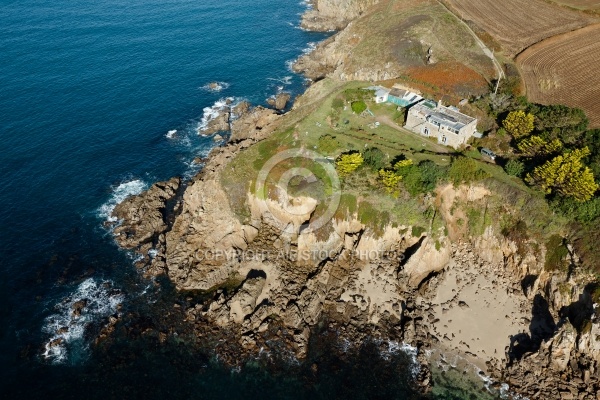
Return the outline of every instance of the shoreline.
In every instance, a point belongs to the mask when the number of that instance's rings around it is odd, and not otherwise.
[[[274,116],[271,110],[257,107],[240,119],[244,121],[232,134],[229,142],[212,150],[203,169],[185,184],[185,190],[180,192],[181,197],[167,196],[166,202],[175,203],[172,221],[159,231],[153,231],[154,247],[142,246],[147,255],[141,264],[150,264],[152,274],[167,272],[174,285],[180,290],[216,291],[215,301],[208,304],[208,310],[198,306],[187,311],[189,319],[195,320],[201,317],[219,327],[251,333],[236,333],[230,338],[238,340],[247,355],[266,346],[270,326],[281,326],[295,333],[286,339],[290,352],[305,356],[311,329],[323,318],[330,318],[341,326],[355,344],[370,336],[394,338],[399,336],[393,329],[400,329],[401,343],[414,346],[420,363],[424,367],[424,353],[434,348],[445,349],[448,354],[456,354],[475,368],[486,372],[489,380],[509,372],[506,334],[527,335],[529,319],[525,312],[532,301],[517,278],[525,273],[521,263],[531,263],[526,268],[537,269],[540,262],[534,254],[520,255],[514,243],[488,230],[472,243],[457,243],[448,257],[461,260],[449,269],[447,264],[424,281],[428,297],[419,295],[422,280],[416,286],[410,282],[414,277],[405,265],[396,276],[397,266],[383,271],[370,265],[356,265],[346,251],[369,241],[365,246],[386,246],[376,237],[361,237],[354,221],[346,221],[340,236],[351,238],[339,248],[337,255],[323,265],[301,265],[307,270],[298,276],[286,276],[296,260],[288,260],[282,265],[276,265],[273,260],[263,260],[262,264],[232,265],[218,261],[214,265],[193,267],[179,255],[193,248],[253,248],[276,248],[293,244],[293,239],[283,236],[275,240],[263,233],[272,229],[264,215],[257,215],[250,201],[250,223],[237,220],[228,203],[229,199],[220,181],[220,174],[234,158],[255,144],[268,138],[282,126],[290,127],[304,118],[302,113],[323,99],[307,100],[317,89],[318,82],[308,87],[288,112]],[[350,296],[337,303],[327,297],[329,291],[353,288],[357,287],[355,295],[366,296],[368,307]],[[436,257],[431,244],[417,247],[418,257],[410,267],[428,269],[421,260]],[[396,280],[403,286],[402,296],[379,299],[378,291]],[[392,320],[370,326],[372,302],[376,310],[388,310]],[[465,192],[482,191],[482,187],[450,188],[451,204]],[[417,378],[426,392],[431,389],[429,370]],[[407,235],[394,237],[400,242],[414,246],[419,238]],[[139,196],[141,204],[126,202],[120,209],[144,207],[144,196]],[[325,290],[321,285],[333,276],[340,280]],[[480,324],[478,332],[469,332],[474,316]],[[225,235],[216,235],[220,225],[229,227]],[[219,289],[220,285],[234,285],[232,292]],[[157,250],[157,256],[149,258],[146,253],[152,248]],[[196,231],[188,235],[188,226],[196,226]],[[296,287],[304,279],[306,289]],[[368,276],[382,286],[373,286]],[[235,274],[240,275],[235,282],[230,281]],[[352,272],[340,278],[341,271]],[[323,245],[312,237],[312,244]],[[130,227],[125,226],[121,232],[127,233]],[[403,313],[391,312],[400,307]]]

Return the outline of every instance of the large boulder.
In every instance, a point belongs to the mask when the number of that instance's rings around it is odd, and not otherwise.
[[[283,92],[278,94],[274,97],[270,97],[267,101],[268,104],[277,110],[282,110],[286,107],[289,100],[290,100],[291,96],[289,93]]]
[[[265,130],[268,126],[278,118],[278,113],[274,110],[261,107],[256,107],[243,115],[232,123],[230,141],[234,143],[247,139],[256,139],[259,135],[263,137],[262,133],[267,133],[271,130]]]
[[[167,181],[155,183],[146,191],[136,196],[129,197],[115,207],[112,214],[119,222],[114,231],[116,240],[121,247],[129,249],[136,248],[143,244],[150,242],[155,238],[166,231],[167,227],[165,216],[166,203],[174,197],[181,183],[180,178],[176,177]]]

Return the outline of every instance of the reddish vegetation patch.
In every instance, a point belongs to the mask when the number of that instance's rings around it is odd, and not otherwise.
[[[534,102],[554,104],[558,103],[581,108],[585,111],[593,127],[600,127],[600,95],[598,91],[600,87],[600,24],[548,39],[531,47],[525,51],[516,59],[526,85],[528,97]]]
[[[449,62],[417,67],[412,67],[407,70],[407,74],[410,81],[416,86],[425,86],[429,88],[428,92],[432,89],[440,94],[457,94],[463,97],[468,97],[474,95],[479,95],[488,91],[488,83],[481,75],[472,69],[462,64],[455,62]]]

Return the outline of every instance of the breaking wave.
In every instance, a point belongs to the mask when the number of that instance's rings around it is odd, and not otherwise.
[[[116,218],[111,215],[115,207],[129,196],[137,195],[144,191],[148,186],[144,181],[136,179],[122,183],[115,187],[113,187],[111,196],[108,201],[101,206],[98,210],[98,216],[103,219],[109,222],[116,222]]]
[[[166,138],[170,139],[174,138],[174,137],[177,132],[177,130],[169,130],[165,136],[166,136]]]
[[[91,277],[81,283],[72,294],[54,306],[55,313],[47,317],[42,328],[42,332],[50,336],[44,345],[42,356],[47,360],[55,364],[61,364],[67,362],[76,363],[86,357],[86,352],[90,345],[85,338],[85,332],[92,323],[100,323],[102,319],[110,316],[116,313],[119,305],[124,301],[123,293],[114,288],[111,281],[98,282]]]
[[[227,109],[231,108],[233,103],[234,99],[233,97],[229,97],[220,99],[211,106],[203,108],[203,115],[200,122],[199,122],[197,130],[200,135],[203,131],[205,131],[211,121],[219,117],[220,113]]]
[[[219,92],[225,89],[229,88],[230,84],[225,82],[218,82],[214,81],[216,82],[211,82],[204,85],[204,86],[200,87],[200,89],[210,92]]]

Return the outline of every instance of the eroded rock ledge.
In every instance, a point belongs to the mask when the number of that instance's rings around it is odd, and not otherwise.
[[[363,13],[373,5],[378,3],[380,0],[311,0],[312,9],[308,11],[302,16],[301,27],[308,30],[322,32],[340,30],[344,28],[353,20]]]

